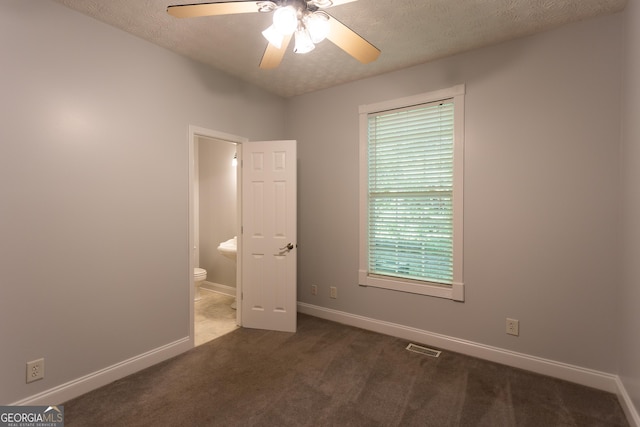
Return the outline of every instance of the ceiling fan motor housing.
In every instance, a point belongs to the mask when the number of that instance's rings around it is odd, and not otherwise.
[[[299,14],[305,11],[315,12],[320,9],[330,7],[334,4],[332,0],[277,0],[275,1],[263,1],[257,2],[258,11],[267,13],[281,7],[291,6],[298,11]]]

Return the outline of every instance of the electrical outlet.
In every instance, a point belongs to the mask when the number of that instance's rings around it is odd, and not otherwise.
[[[33,361],[27,362],[26,367],[26,382],[29,383],[44,378],[45,371],[44,362],[44,357]]]
[[[507,318],[506,321],[506,333],[511,335],[518,336],[519,334],[519,321],[516,319]]]
[[[317,295],[318,291],[318,289],[317,285],[312,285],[311,288],[311,294],[313,295]]]
[[[335,299],[337,299],[337,287],[330,287],[330,298]]]

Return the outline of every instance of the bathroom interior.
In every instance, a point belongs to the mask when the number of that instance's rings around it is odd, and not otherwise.
[[[232,142],[201,136],[197,136],[194,146],[194,177],[193,184],[194,206],[194,258],[196,267],[194,271],[195,297],[194,301],[195,345],[199,345],[216,338],[237,328],[236,319],[236,242],[235,238],[237,231],[237,145]]]

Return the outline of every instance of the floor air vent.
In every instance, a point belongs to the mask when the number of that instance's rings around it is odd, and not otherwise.
[[[441,353],[441,351],[436,350],[424,347],[411,343],[406,347],[407,350],[425,355],[432,357],[439,357]]]

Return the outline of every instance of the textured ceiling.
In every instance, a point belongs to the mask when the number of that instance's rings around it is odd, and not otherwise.
[[[180,54],[209,65],[284,97],[289,97],[384,73],[473,49],[555,28],[564,24],[624,10],[627,0],[362,0],[325,9],[329,13],[365,38],[383,52],[373,64],[361,64],[327,40],[317,45],[316,50],[304,55],[294,54],[290,45],[279,68],[265,71],[258,66],[267,43],[260,32],[271,24],[271,14],[256,13],[180,19],[166,14],[167,5],[202,3],[207,1],[179,0],[54,0],[71,8]]]

